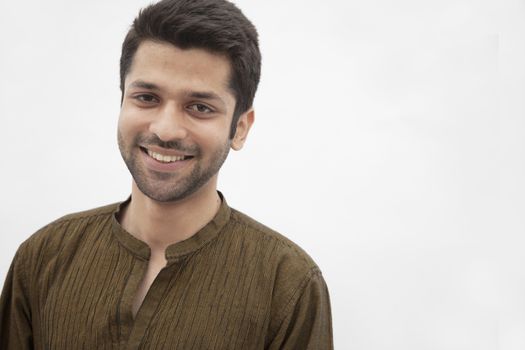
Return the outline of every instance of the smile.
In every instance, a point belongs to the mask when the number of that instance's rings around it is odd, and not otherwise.
[[[146,153],[152,158],[160,162],[165,163],[171,163],[186,160],[192,158],[192,156],[182,155],[167,155],[155,152],[145,148],[140,147],[142,148],[142,150]]]

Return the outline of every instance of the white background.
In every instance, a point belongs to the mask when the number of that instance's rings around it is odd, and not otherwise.
[[[222,172],[220,187],[230,204],[284,234],[302,246],[319,263],[331,292],[336,349],[473,349],[525,349],[525,138],[525,2],[516,0],[365,1],[245,0],[236,2],[258,28],[263,56],[263,76],[255,103],[256,122],[244,151],[231,154]],[[121,42],[135,14],[147,1],[114,0],[108,1],[29,0],[0,2],[0,145],[2,151],[0,181],[0,280],[4,278],[17,246],[41,226],[65,214],[126,199],[130,190],[130,177],[117,149],[116,128],[119,109],[118,64]]]

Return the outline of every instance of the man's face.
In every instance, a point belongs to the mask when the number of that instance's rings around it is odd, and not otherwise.
[[[134,57],[132,66],[125,80],[125,88],[118,127],[118,143],[121,154],[138,188],[149,198],[163,202],[179,200],[216,181],[217,174],[228,154],[230,147],[238,149],[237,139],[229,140],[230,126],[235,105],[235,98],[228,88],[230,73],[229,60],[223,56],[213,54],[201,49],[191,49],[183,50],[166,43],[145,41],[139,47]],[[246,122],[246,115],[242,115],[241,118]]]

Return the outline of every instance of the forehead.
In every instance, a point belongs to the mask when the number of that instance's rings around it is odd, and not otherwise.
[[[129,72],[126,77],[125,83],[127,87],[133,80],[141,80],[153,83],[168,90],[182,88],[196,90],[212,90],[216,93],[228,94],[233,98],[229,85],[231,66],[228,57],[199,48],[181,49],[168,43],[146,40],[140,44],[134,56]]]

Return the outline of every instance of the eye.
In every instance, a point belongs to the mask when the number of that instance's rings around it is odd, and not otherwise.
[[[203,104],[197,103],[195,104],[189,105],[188,108],[189,109],[195,112],[204,113],[212,113],[213,111],[212,109],[205,105]]]
[[[156,96],[149,94],[139,94],[132,97],[140,102],[147,104],[151,104],[159,102],[159,100]]]

